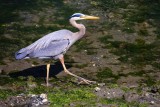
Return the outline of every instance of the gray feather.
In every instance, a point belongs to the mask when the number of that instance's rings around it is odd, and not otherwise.
[[[65,52],[70,46],[69,44],[72,37],[72,32],[68,30],[58,30],[60,31],[53,32],[41,38],[32,44],[28,46],[27,47],[22,49],[17,52],[16,53],[15,55],[16,59],[23,59],[27,57],[42,57],[40,56],[47,57],[54,57],[60,54],[66,53]]]

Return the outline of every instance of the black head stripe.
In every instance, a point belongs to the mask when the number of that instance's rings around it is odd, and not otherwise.
[[[79,14],[75,14],[77,15],[73,15],[72,17],[80,17],[82,15]]]
[[[80,17],[82,15],[80,14],[76,14],[74,15],[73,15],[69,18],[76,17]]]

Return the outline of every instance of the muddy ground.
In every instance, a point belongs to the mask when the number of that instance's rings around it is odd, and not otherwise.
[[[80,106],[89,107],[93,106],[98,107],[156,107],[160,105],[160,44],[159,20],[160,16],[158,12],[159,8],[160,2],[129,0],[130,1],[121,0],[115,1],[107,0],[109,1],[102,0],[98,1],[94,0],[70,0],[56,1],[48,0],[40,1],[42,0],[35,1],[25,0],[21,1],[17,0],[13,1],[2,1],[0,6],[5,10],[1,14],[5,17],[1,17],[0,24],[1,47],[0,49],[1,53],[0,78],[0,105],[6,106],[23,107],[49,107],[47,106],[56,107],[67,106],[75,107]],[[14,60],[14,53],[21,48],[25,47],[46,34],[59,29],[68,29],[72,31],[78,31],[68,23],[68,17],[76,12],[80,12],[91,15],[99,16],[101,20],[95,21],[78,21],[78,23],[83,23],[86,27],[87,31],[83,39],[75,43],[68,51],[65,56],[65,60],[68,70],[78,75],[97,82],[96,84],[88,85],[83,84],[78,86],[78,80],[64,73],[61,65],[59,61],[34,59],[20,60]],[[51,86],[49,87],[44,86],[46,73],[46,64],[50,62],[51,63],[50,76],[50,80]],[[42,99],[41,95],[45,95],[46,97]]]

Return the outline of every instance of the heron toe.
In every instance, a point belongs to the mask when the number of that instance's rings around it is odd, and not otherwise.
[[[85,79],[79,79],[78,85],[79,84],[80,85],[81,84],[85,84],[89,85],[92,84],[96,84],[96,81],[92,81]]]

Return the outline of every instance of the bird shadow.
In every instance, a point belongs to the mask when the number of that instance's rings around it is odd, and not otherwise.
[[[15,78],[21,76],[25,77],[29,76],[38,77],[46,77],[46,65],[40,65],[42,66],[38,66],[26,69],[23,70],[18,72],[10,73],[9,76]],[[50,70],[49,75],[51,77],[55,77],[56,79],[56,75],[63,71],[63,68],[60,62],[58,62],[54,63],[54,64],[50,66]],[[65,64],[67,68],[71,68],[73,66],[70,64]]]

